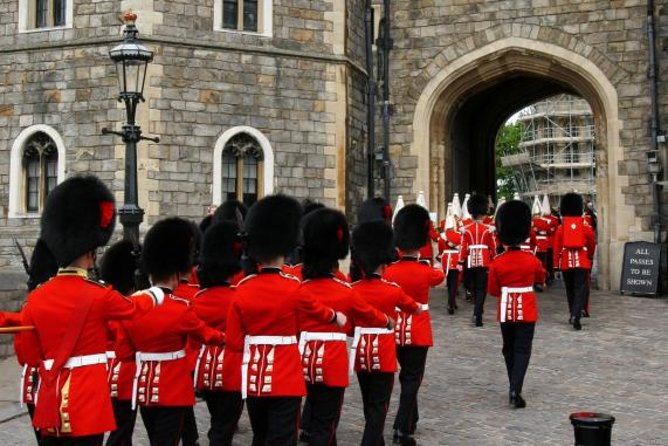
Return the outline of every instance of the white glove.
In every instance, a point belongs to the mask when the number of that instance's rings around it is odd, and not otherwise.
[[[341,328],[345,326],[347,322],[347,318],[345,314],[337,311],[336,314],[335,322],[337,326]]]

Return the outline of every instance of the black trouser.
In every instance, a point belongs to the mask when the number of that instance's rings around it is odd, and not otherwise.
[[[183,428],[181,434],[182,446],[195,446],[199,437],[198,432],[197,425],[194,412],[194,408],[195,407],[191,406],[185,409],[184,418]]]
[[[473,282],[474,280],[471,269],[465,266],[464,265],[462,282],[465,290],[471,293],[473,292]]]
[[[484,306],[487,290],[488,272],[488,268],[484,267],[477,267],[469,269],[472,278],[472,282],[474,302],[474,316],[481,317],[484,311]]]
[[[186,410],[193,406],[151,406],[147,407],[141,406],[140,409],[141,416],[149,438],[151,446],[169,446],[176,445],[180,442]]]
[[[525,375],[528,367],[531,354],[532,344],[535,328],[535,322],[527,323],[508,322],[500,324],[503,341],[503,347],[502,352],[505,360],[509,381],[509,386],[510,390],[521,394]]]
[[[546,271],[547,273],[548,269],[548,260],[549,256],[547,252],[536,252],[536,256],[541,262],[541,263]]]
[[[311,411],[311,407],[309,399],[307,397],[304,403],[302,410],[300,422],[300,429],[305,432],[310,432]]]
[[[580,319],[582,310],[587,296],[588,278],[589,270],[585,269],[577,268],[575,269],[571,269],[563,270],[562,273],[564,279],[570,315],[576,320]]]
[[[31,420],[32,422],[34,416],[35,406],[33,403],[26,403],[27,409]],[[40,444],[40,438],[41,438],[39,430],[37,430],[33,425],[33,429],[38,444]]]
[[[448,307],[454,309],[456,305],[456,298],[458,286],[458,281],[460,272],[456,269],[450,269],[447,275],[446,282],[448,293]]]
[[[117,428],[116,430],[111,432],[106,442],[106,446],[131,446],[134,427],[135,425],[137,411],[132,409],[131,401],[125,401],[114,398],[112,401],[113,410]]]
[[[310,424],[307,430],[311,434],[309,444],[312,446],[337,446],[336,433],[340,417],[345,390],[343,387],[331,387],[320,384],[316,385],[309,384],[307,387],[307,396],[305,407],[309,407],[310,417]]]
[[[551,284],[554,280],[554,265],[553,250],[554,249],[550,248],[547,251],[547,264],[546,268],[547,274],[547,282]]]
[[[369,373],[361,372],[357,374],[363,400],[363,406],[365,421],[365,426],[361,446],[385,446],[383,434],[385,422],[394,382],[394,373]]]
[[[252,446],[293,446],[297,444],[299,423],[299,416],[301,404],[301,397],[248,397],[246,401],[250,420],[253,431],[253,437]]]
[[[232,440],[236,430],[237,425],[243,409],[243,402],[241,392],[223,391],[202,391],[202,396],[205,401],[211,417],[210,426],[208,433],[209,444],[212,446],[228,446],[232,444]]]
[[[419,388],[423,378],[425,369],[428,347],[415,347],[397,346],[397,358],[401,367],[399,375],[399,379],[401,386],[400,399],[399,406],[394,423],[393,428],[400,431],[403,434],[413,434],[415,431],[417,410],[418,404],[417,397]]]
[[[78,437],[62,437],[42,436],[39,443],[40,446],[101,446],[103,442],[104,434],[95,435]]]

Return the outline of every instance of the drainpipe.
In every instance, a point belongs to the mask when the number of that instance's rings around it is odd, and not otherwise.
[[[389,55],[390,51],[393,47],[393,41],[390,35],[391,26],[390,17],[390,0],[384,0],[384,26],[382,46],[383,56],[383,107],[382,111],[383,121],[383,168],[384,190],[384,197],[386,202],[390,203],[390,154],[389,150],[390,140],[390,119],[392,112],[390,100],[389,59]]]
[[[367,0],[366,4],[365,19],[365,39],[366,59],[367,81],[367,161],[368,165],[367,174],[367,193],[369,199],[375,196],[374,162],[375,164],[375,116],[377,87],[373,72],[373,52],[374,24],[372,3],[371,0]]]
[[[661,209],[659,176],[661,173],[661,162],[659,154],[658,142],[661,135],[659,127],[659,113],[657,93],[657,81],[656,47],[654,11],[654,0],[648,0],[647,7],[647,27],[649,58],[648,76],[650,89],[651,108],[650,112],[650,149],[647,154],[648,160],[648,171],[652,178],[652,189],[653,207],[652,220],[654,235],[654,243],[661,244]]]

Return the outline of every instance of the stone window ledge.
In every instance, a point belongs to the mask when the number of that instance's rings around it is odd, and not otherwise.
[[[41,213],[17,213],[15,214],[9,214],[8,218],[13,219],[38,219],[41,217]]]
[[[70,29],[74,28],[70,25],[64,25],[66,26],[52,27],[37,28],[23,29],[19,29],[19,34],[23,34],[36,33],[43,32],[56,31]]]

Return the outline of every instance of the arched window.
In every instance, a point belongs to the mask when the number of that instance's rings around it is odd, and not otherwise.
[[[24,148],[22,160],[24,184],[25,193],[23,207],[26,212],[39,212],[42,208],[46,197],[57,184],[58,151],[55,143],[52,138],[45,133],[41,132],[37,132],[29,138]]]
[[[231,138],[225,145],[222,155],[222,175],[221,182],[223,199],[236,199],[249,206],[260,198],[258,194],[261,177],[260,171],[263,160],[263,151],[257,140],[247,133],[239,133]]]
[[[237,199],[249,206],[264,196],[273,193],[274,169],[274,157],[269,141],[261,132],[254,128],[245,126],[240,126],[228,130],[219,138],[214,149],[213,170],[213,204],[219,204],[230,199]]]
[[[11,150],[9,196],[9,218],[37,216],[42,209],[47,196],[56,186],[60,182],[64,180],[65,170],[65,149],[63,141],[59,134],[51,127],[41,124],[25,128],[15,140]]]

